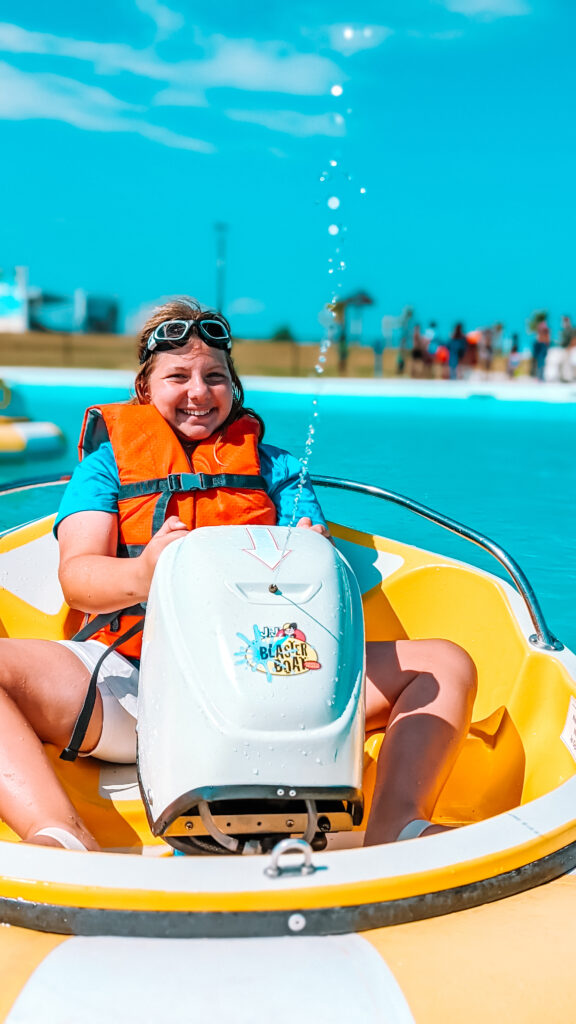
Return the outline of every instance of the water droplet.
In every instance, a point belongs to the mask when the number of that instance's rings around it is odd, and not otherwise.
[[[329,162],[331,167],[337,167],[338,165],[336,160],[330,160]]]
[[[330,235],[334,236],[338,235],[340,230],[339,226],[335,224],[331,224],[328,228],[328,231]]]
[[[342,85],[336,84],[332,86],[330,91],[333,96],[338,97],[342,95],[343,91]]]
[[[335,112],[334,117],[334,122],[338,125],[340,126],[344,124],[344,117],[340,114]]]
[[[303,723],[299,723],[298,728],[302,730],[306,729],[305,728],[305,724]]]
[[[254,768],[252,773],[255,775],[257,775],[259,774],[259,770],[258,768]]]
[[[339,264],[341,269],[345,269],[346,268],[346,264],[345,262],[341,260]]]
[[[354,35],[354,29],[348,26],[344,28],[343,33],[344,38],[348,40],[352,39]]]
[[[318,364],[316,364],[315,369],[315,370],[318,374],[322,374],[324,372],[324,368]]]
[[[340,199],[336,196],[332,196],[327,200],[327,204],[329,208],[334,210],[339,208],[340,204]]]
[[[334,271],[331,267],[328,271],[328,275],[329,273],[330,275],[334,273]]]
[[[360,194],[366,194],[366,189],[365,187],[361,187],[360,190]]]

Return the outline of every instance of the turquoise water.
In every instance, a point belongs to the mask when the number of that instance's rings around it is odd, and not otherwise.
[[[520,563],[536,591],[551,629],[566,643],[576,650],[576,545],[574,541],[574,510],[576,506],[576,404],[506,401],[489,398],[448,399],[329,396],[320,398],[318,424],[310,467],[312,473],[346,477],[375,484],[403,493],[484,533],[501,544]],[[319,493],[328,517],[466,560],[498,573],[498,564],[474,546],[406,512],[375,499],[326,490]],[[18,384],[14,393],[31,417],[54,420],[63,430],[67,439],[66,449],[56,457],[33,461],[18,459],[0,466],[0,478],[4,481],[69,471],[76,460],[75,443],[86,404],[126,398],[126,391],[118,388],[56,387]],[[311,397],[247,391],[248,401],[261,413],[267,425],[266,439],[301,455],[312,410]],[[58,500],[55,488],[31,496],[10,496],[0,500],[0,528],[52,511]]]

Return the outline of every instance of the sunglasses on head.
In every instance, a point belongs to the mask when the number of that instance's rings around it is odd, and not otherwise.
[[[158,325],[149,337],[145,348],[140,359],[140,363],[144,363],[148,356],[154,352],[165,351],[184,346],[188,341],[193,332],[211,347],[227,351],[231,351],[232,343],[229,327],[223,319],[216,318],[215,314],[208,314],[194,319],[173,319],[167,320]]]

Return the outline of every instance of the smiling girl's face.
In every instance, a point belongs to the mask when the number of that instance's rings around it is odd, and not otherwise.
[[[207,346],[200,339],[194,339],[185,347],[157,354],[148,382],[149,400],[182,440],[195,442],[208,438],[225,422],[231,410],[233,399],[232,382],[224,351]]]

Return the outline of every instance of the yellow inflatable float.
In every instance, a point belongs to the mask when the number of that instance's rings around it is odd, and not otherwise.
[[[54,455],[62,452],[65,445],[64,435],[60,428],[54,423],[45,421],[34,421],[23,415],[0,415],[0,461],[27,456],[38,457]],[[0,409],[4,410],[11,406],[13,397],[10,389],[4,381],[0,379]],[[17,401],[16,406],[22,405]]]
[[[434,821],[461,826],[453,831],[405,842],[362,849],[381,735],[370,735],[363,750],[363,810],[353,797],[312,817],[297,767],[285,766],[276,810],[211,805],[213,815],[177,811],[160,827],[150,808],[160,798],[141,783],[151,764],[127,766],[84,759],[68,764],[49,751],[65,786],[105,852],[91,854],[20,844],[5,825],[0,830],[0,945],[0,1020],[15,1024],[73,1019],[92,1024],[103,1020],[152,1021],[169,1012],[188,1022],[209,1017],[248,1023],[265,1015],[284,1024],[300,1013],[337,1022],[450,1022],[572,1020],[574,1013],[570,981],[576,946],[572,917],[576,893],[576,657],[550,634],[532,590],[518,567],[497,545],[408,499],[359,484],[319,477],[315,483],[388,497],[488,548],[510,572],[521,592],[499,578],[462,562],[334,524],[336,543],[358,579],[368,639],[445,636],[467,649],[479,668],[479,685],[472,730],[434,811]],[[65,605],[57,578],[57,550],[50,516],[0,536],[0,629],[2,636],[68,637],[78,628],[78,616]],[[264,688],[279,649],[278,678],[289,655],[315,679],[328,647],[301,632],[305,591],[286,590],[301,637],[285,614],[259,674],[249,644],[268,642],[262,626],[255,641],[243,630],[235,630],[241,671]],[[255,856],[175,856],[173,846],[224,834],[254,843]],[[242,550],[272,566],[282,546],[273,532],[262,540],[252,531]],[[246,574],[233,583],[253,602],[255,591]]]

